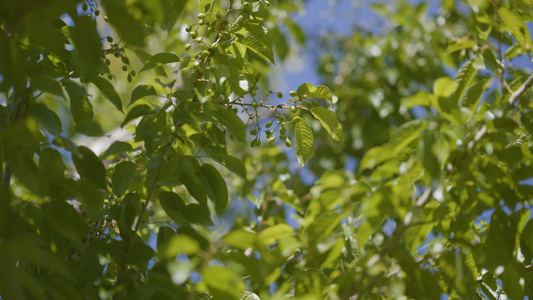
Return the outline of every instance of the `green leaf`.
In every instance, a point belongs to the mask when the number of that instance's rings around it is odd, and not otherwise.
[[[239,42],[235,42],[241,44],[245,46],[252,51],[269,62],[275,65],[274,53],[271,47],[270,48],[266,46],[257,39],[256,37],[252,36],[248,36],[243,39],[239,40]]]
[[[214,1],[212,0],[200,0],[198,3],[198,11],[201,13],[208,13],[213,9],[212,5]]]
[[[101,2],[105,9],[106,14],[112,26],[116,28],[118,32],[124,39],[127,42],[133,46],[143,46],[144,42],[144,29],[142,23],[138,21],[131,15],[125,0],[102,0]]]
[[[311,98],[318,98],[327,100],[331,101],[333,100],[331,91],[330,90],[327,86],[322,85],[314,86],[312,84],[308,83],[304,83],[297,89],[297,93],[300,97]]]
[[[457,73],[454,79],[458,84],[457,88],[452,96],[453,102],[454,105],[458,104],[461,100],[465,92],[466,92],[477,72],[477,69],[473,66],[477,58],[472,58],[467,62],[463,64]]]
[[[93,112],[93,107],[91,103],[85,95],[80,95],[81,92],[85,93],[85,90],[74,82],[64,81],[62,82],[66,88],[70,101],[70,108],[71,114],[75,122],[77,123],[85,121],[92,121],[94,113]]]
[[[145,104],[141,104],[134,106],[130,109],[121,125],[122,128],[132,120],[136,119],[136,118],[150,114],[153,112],[153,108],[149,105]]]
[[[42,207],[46,220],[53,230],[77,244],[81,244],[87,231],[87,228],[81,215],[70,205],[63,201],[56,201],[44,204]]]
[[[134,174],[136,169],[135,164],[129,161],[123,161],[115,165],[112,177],[111,176],[112,188],[116,195],[120,198],[129,188],[134,178]]]
[[[179,17],[187,2],[187,0],[163,0],[161,4],[163,8],[163,18],[160,25],[163,30],[170,31],[177,21]]]
[[[257,236],[257,241],[264,245],[269,245],[274,243],[280,239],[286,237],[291,236],[294,230],[292,227],[286,224],[278,224],[266,228],[260,232]]]
[[[445,77],[441,77],[437,79],[434,83],[434,92],[437,96],[444,97],[448,97],[454,93],[458,86],[458,83],[450,78],[446,76]]]
[[[129,193],[125,195],[120,204],[121,211],[118,219],[118,223],[121,236],[125,239],[130,239],[133,233],[133,228],[136,218],[138,217],[141,210],[141,203],[139,194],[135,193]]]
[[[97,77],[98,67],[102,62],[101,60],[102,46],[101,41],[96,29],[96,22],[89,16],[80,16],[73,18],[75,25],[71,30],[71,36],[76,53],[76,57],[81,71],[82,77],[86,79],[90,79]]]
[[[394,148],[389,145],[383,145],[381,146],[377,146],[370,149],[366,152],[361,160],[359,167],[359,171],[362,171],[366,169],[372,169],[384,162],[393,158],[397,155]]]
[[[100,157],[103,161],[104,160],[110,156],[115,155],[122,153],[131,151],[132,149],[131,145],[128,143],[119,141],[115,141],[114,143],[110,145],[108,149],[106,149],[102,154],[101,152]]]
[[[132,93],[131,98],[129,105],[131,105],[136,101],[146,96],[155,95],[156,95],[156,92],[154,87],[150,85],[139,85],[134,89]]]
[[[31,80],[31,87],[34,89],[43,91],[53,95],[59,96],[64,98],[65,97],[63,91],[59,82],[53,79],[45,77],[33,77]]]
[[[196,224],[204,226],[214,226],[214,225],[210,217],[210,213],[207,207],[207,206],[196,204],[187,204],[184,210],[184,216],[187,220],[189,222],[193,224]]]
[[[524,54],[520,45],[518,44],[514,44],[506,50],[504,54],[504,58],[505,60],[509,60],[513,58],[521,55]]]
[[[461,105],[469,108],[474,111],[477,107],[482,97],[483,93],[485,90],[486,81],[482,80],[473,85],[466,93],[462,101],[461,100]]]
[[[533,219],[530,219],[522,231],[520,238],[520,248],[525,258],[525,261],[529,261],[528,262],[533,260]],[[531,178],[531,175],[527,176]]]
[[[313,116],[319,120],[323,127],[334,140],[344,145],[344,138],[342,128],[340,122],[339,122],[335,113],[323,107],[315,107],[310,110]]]
[[[120,97],[111,83],[106,79],[102,77],[95,77],[92,81],[98,88],[102,93],[119,111],[123,112],[122,107],[122,101]]]
[[[88,120],[90,121],[85,121],[77,122],[75,126],[75,130],[79,133],[85,134],[85,135],[93,137],[101,136],[105,133],[104,132],[99,123],[93,120]]]
[[[99,158],[88,148],[80,145],[77,149],[77,153],[72,152],[72,159],[75,166],[80,176],[80,177],[92,182],[97,186],[101,188],[105,188],[106,184],[106,171],[104,166]]]
[[[226,183],[224,179],[217,169],[211,165],[207,164],[203,164],[200,169],[203,174],[205,178],[205,185],[209,198],[214,202],[215,206],[216,214],[220,215],[226,210],[228,203],[228,189]]]
[[[520,15],[516,14],[505,7],[500,7],[497,12],[501,17],[507,27],[507,29],[514,37],[520,45],[524,50],[530,50],[531,46],[531,36],[527,26]]]
[[[143,67],[139,72],[141,72],[147,70],[166,64],[171,63],[178,62],[180,61],[178,56],[174,54],[170,53],[159,53],[150,57],[145,63]]]
[[[238,299],[243,291],[246,287],[246,285],[239,275],[232,269],[226,268],[219,266],[213,266],[205,269],[202,274],[202,277],[210,292],[214,299]]]
[[[416,106],[431,107],[431,106],[433,99],[431,98],[435,98],[437,97],[433,94],[429,93],[425,91],[419,91],[414,94],[414,95],[403,97],[401,99],[401,105],[403,109],[409,109]]]
[[[179,253],[180,254],[195,255],[200,249],[200,245],[196,240],[189,236],[181,234],[182,235],[176,235],[174,232],[174,235],[170,235],[169,239],[162,246],[158,245],[158,256],[163,259],[169,261],[175,260]]]
[[[242,229],[238,229],[228,233],[224,236],[223,241],[228,245],[244,251],[253,246],[256,240],[256,234]]]
[[[133,247],[131,247],[131,251],[127,252],[129,241],[124,240],[120,241],[116,240],[112,240],[106,245],[102,251],[117,263],[122,263],[124,259],[124,255],[129,252],[129,264],[136,266],[142,271],[146,269],[150,260],[154,257],[155,253],[150,246],[149,246],[142,240],[140,236],[134,234],[133,238],[135,239],[133,243]]]
[[[313,134],[309,126],[306,121],[299,117],[296,117],[292,120],[296,123],[295,132],[295,149],[298,161],[303,166],[312,155],[314,146],[314,141]]]
[[[261,300],[255,293],[247,291],[244,291],[239,300]]]
[[[234,134],[237,139],[242,142],[246,142],[246,126],[241,119],[234,111],[227,109],[223,107],[217,107],[214,111],[215,116],[230,132]]]
[[[272,37],[269,33],[267,28],[259,24],[251,24],[249,23],[244,26],[246,30],[262,44],[266,47],[270,49],[272,49],[273,45]]]
[[[389,141],[389,145],[394,149],[396,153],[403,149],[413,141],[418,138],[420,138],[420,134],[427,128],[427,122],[425,121],[416,119],[405,123],[395,129],[392,133]]]
[[[446,49],[446,54],[449,54],[459,50],[468,49],[472,48],[475,44],[475,41],[471,40],[470,38],[464,37],[462,38],[455,38],[448,41],[448,45]]]
[[[152,56],[152,55],[141,49],[135,49],[134,52],[137,56],[143,63],[143,64],[147,62]],[[167,77],[166,71],[165,70],[163,66],[157,66],[153,71],[155,72],[154,73],[160,76]]]
[[[179,159],[178,163],[180,172],[179,177],[191,195],[202,204],[205,205],[207,201],[207,192],[205,188],[205,183],[202,171],[201,170],[196,159],[192,157],[184,157]]]
[[[208,152],[208,154],[211,158],[219,163],[225,167],[232,172],[241,177],[246,180],[247,172],[246,167],[243,161],[240,159],[236,157],[228,155],[220,156],[211,156]]]
[[[55,136],[59,135],[62,131],[61,121],[55,112],[51,110],[45,105],[40,103],[36,103],[28,107],[27,112],[32,116],[51,134]]]
[[[183,224],[185,220],[182,214],[184,211],[186,205],[182,198],[177,194],[172,192],[162,191],[159,194],[159,199],[161,206],[167,215],[175,222],[179,224]]]

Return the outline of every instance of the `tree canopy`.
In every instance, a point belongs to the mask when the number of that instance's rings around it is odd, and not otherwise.
[[[307,32],[293,18],[308,2],[283,0],[84,0],[5,0],[0,2],[0,172],[0,299],[429,299],[492,299],[533,297],[533,222],[530,217],[533,194],[533,103],[532,40],[533,2],[529,0],[441,0],[437,9],[407,0],[372,2],[369,7],[382,21],[374,28],[355,25],[347,36],[332,30],[320,35]],[[312,46],[316,59],[313,66],[323,82],[300,82],[287,93],[272,83],[272,69]]]

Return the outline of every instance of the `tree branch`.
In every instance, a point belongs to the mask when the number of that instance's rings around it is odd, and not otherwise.
[[[533,75],[530,75],[525,81],[517,90],[513,92],[509,98],[508,106],[513,106],[519,98],[520,97],[533,85]]]
[[[149,189],[146,198],[146,200],[143,204],[133,231],[130,236],[127,247],[119,274],[115,286],[116,287],[120,286],[124,280],[129,260],[137,234],[140,228],[144,214],[147,212],[147,208],[152,198],[161,172],[168,159],[167,155],[177,137],[177,133],[181,126],[182,125],[178,124],[175,129],[173,135],[171,139],[167,144],[165,151],[165,155],[161,163],[158,167],[154,180]],[[121,292],[117,290],[117,294]]]

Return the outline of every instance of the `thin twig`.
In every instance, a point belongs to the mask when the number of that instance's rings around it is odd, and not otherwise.
[[[533,75],[530,75],[524,82],[517,90],[513,92],[509,98],[508,105],[509,106],[511,107],[515,105],[516,101],[533,85]]]

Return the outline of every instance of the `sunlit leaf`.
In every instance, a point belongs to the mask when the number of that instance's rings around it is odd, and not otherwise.
[[[312,155],[314,146],[314,139],[313,134],[307,122],[299,117],[295,117],[293,121],[295,122],[295,150],[299,163],[303,166]]]
[[[311,109],[312,114],[319,120],[323,127],[334,140],[340,142],[338,143],[344,144],[344,137],[341,125],[337,118],[335,113],[325,108],[321,107],[315,107]]]

